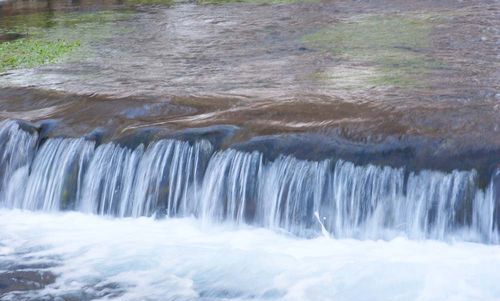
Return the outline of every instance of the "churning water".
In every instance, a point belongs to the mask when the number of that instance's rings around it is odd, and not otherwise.
[[[38,273],[49,272],[54,278],[38,290],[12,291],[0,296],[1,300],[332,300],[499,300],[500,290],[497,282],[500,268],[499,202],[500,170],[493,171],[489,184],[481,189],[476,171],[453,171],[449,173],[428,170],[413,172],[404,169],[370,165],[360,166],[340,160],[307,161],[284,155],[271,161],[260,152],[243,152],[232,149],[218,150],[207,140],[192,142],[165,139],[131,148],[112,142],[101,144],[82,138],[40,138],[37,132],[14,121],[4,121],[0,126],[0,205],[0,271],[35,269]]]
[[[314,237],[321,234],[321,224],[336,238],[386,239],[401,235],[413,238],[454,239],[495,244],[499,242],[499,190],[500,171],[495,171],[485,189],[479,189],[476,171],[453,171],[449,173],[434,171],[407,172],[402,168],[379,167],[371,165],[359,166],[340,160],[307,161],[284,155],[272,161],[268,160],[259,152],[243,152],[230,149],[217,151],[208,141],[189,142],[174,140],[161,140],[131,149],[111,142],[99,145],[83,138],[49,138],[40,143],[36,133],[25,132],[14,120],[2,123],[0,135],[5,142],[0,150],[2,177],[0,201],[3,207],[47,211],[74,210],[94,214],[121,217],[162,216],[175,217],[196,217],[206,224],[210,223],[245,224],[288,232],[301,237]]]
[[[500,250],[499,246],[460,242],[450,244],[433,240],[416,241],[399,238],[387,241],[317,238],[308,240],[280,234],[267,229],[244,226],[238,229],[224,225],[204,225],[198,220],[190,218],[158,220],[143,217],[114,219],[78,213],[46,213],[11,210],[0,210],[0,257],[4,261],[22,262],[26,266],[45,266],[58,276],[54,283],[42,290],[4,295],[3,300],[87,300],[93,298],[104,300],[112,299],[119,300],[292,300],[296,301],[359,300],[498,300],[500,293],[498,282],[500,262]]]
[[[0,301],[88,301],[92,300],[169,301],[277,300],[300,301],[500,300],[500,112],[498,87],[499,5],[493,1],[412,1],[404,0],[350,1],[245,0],[241,1],[97,0],[69,1],[62,0],[0,1],[0,42],[20,38],[19,42],[40,39],[41,45],[57,40],[77,42],[81,47],[55,64],[0,73]],[[23,122],[3,119],[21,119],[42,125],[37,129]],[[214,2],[246,2],[220,5],[203,5]],[[183,139],[158,138],[167,133]]]

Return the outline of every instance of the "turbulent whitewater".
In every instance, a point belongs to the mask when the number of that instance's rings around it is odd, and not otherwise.
[[[0,210],[0,263],[12,262],[25,269],[48,270],[58,277],[42,290],[13,292],[0,297],[1,301],[106,300],[135,301],[139,300],[178,301],[217,301],[226,300],[249,301],[332,301],[369,300],[373,301],[406,300],[424,301],[445,300],[467,301],[471,300],[494,301],[500,297],[498,282],[500,261],[499,246],[464,242],[418,241],[398,238],[388,241],[316,238],[304,239],[280,234],[268,229],[242,225],[238,230],[229,225],[211,224],[206,226],[199,220],[187,218],[156,220],[152,218],[111,218],[74,212],[52,213],[11,210]]]
[[[86,138],[40,138],[38,132],[13,121],[4,121],[0,126],[0,202],[2,207],[51,212],[69,210],[120,217],[195,217],[204,224],[225,223],[232,225],[249,225],[287,232],[304,237],[321,236],[321,224],[333,236],[339,238],[388,239],[401,235],[411,238],[453,239],[496,244],[500,242],[500,169],[493,171],[489,184],[481,189],[476,171],[453,171],[448,173],[427,170],[415,172],[399,168],[384,167],[372,165],[360,166],[338,159],[315,161],[299,160],[290,156],[281,156],[272,160],[258,152],[243,152],[232,149],[218,150],[209,141],[201,140],[195,142],[165,139],[131,148],[112,142],[101,144]]]

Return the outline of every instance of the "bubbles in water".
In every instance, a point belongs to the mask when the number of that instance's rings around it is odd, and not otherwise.
[[[74,212],[64,213],[48,213],[8,210],[0,210],[0,245],[9,245],[0,258],[0,265],[10,261],[28,265],[43,264],[47,267],[40,269],[56,275],[55,282],[38,291],[5,295],[2,300],[19,300],[28,295],[34,300],[59,296],[80,299],[86,296],[117,300],[299,300],[307,301],[336,300],[493,300],[500,298],[500,288],[497,282],[500,263],[499,246],[459,242],[451,244],[435,241],[414,241],[400,238],[389,241],[336,240],[323,237],[304,239],[282,235],[266,229],[243,226],[238,229],[225,225],[207,225],[198,220],[190,218],[158,220],[151,218],[108,218]]]

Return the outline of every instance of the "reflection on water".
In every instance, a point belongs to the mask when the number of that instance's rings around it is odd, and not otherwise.
[[[261,6],[240,4],[232,5],[210,5],[178,4],[172,7],[142,6],[129,19],[109,24],[111,28],[127,28],[126,32],[117,31],[111,37],[90,42],[84,55],[52,68],[48,67],[29,71],[18,71],[1,78],[4,85],[29,85],[84,94],[95,93],[119,96],[136,96],[195,95],[203,96],[224,95],[232,97],[242,96],[263,99],[298,99],[307,102],[321,95],[353,102],[374,101],[406,106],[425,101],[490,101],[495,99],[495,66],[491,64],[496,54],[494,41],[497,10],[494,5],[440,4],[413,5],[402,1],[389,7],[386,3],[353,3],[345,1],[332,2]],[[53,28],[48,35],[63,36],[72,34],[56,29],[67,24],[58,21],[62,16],[54,12],[70,9],[93,11],[119,7],[122,2],[78,2],[70,5],[66,2],[23,2],[13,1],[2,5],[2,14],[6,16],[26,11],[12,6],[22,3],[47,3],[46,7],[34,7],[31,11],[45,12],[9,22],[9,18],[3,18],[1,28],[25,26]],[[480,39],[476,41],[461,38],[465,35]]]
[[[57,119],[70,135],[81,135],[101,126],[119,134],[146,127],[184,128],[228,124],[240,126],[243,130],[238,139],[261,135],[303,132],[337,133],[356,141],[394,137],[420,136],[441,141],[441,149],[463,152],[496,152],[500,147],[497,64],[498,6],[485,0],[479,3],[446,1],[435,2],[391,1],[350,1],[344,0],[273,5],[234,4],[220,5],[200,5],[193,3],[178,3],[172,6],[139,5],[130,10],[111,10],[123,7],[125,2],[85,1],[75,3],[8,1],[1,5],[0,30],[16,33],[39,33],[51,39],[76,39],[82,42],[78,50],[58,63],[31,69],[12,70],[0,75],[2,118],[20,118],[35,122],[49,118]],[[11,88],[15,86],[59,91],[59,93]]]
[[[367,98],[386,101],[413,98],[457,100],[491,100],[494,96],[494,67],[487,62],[494,62],[497,8],[487,3],[474,5],[449,3],[441,4],[413,4],[401,1],[389,7],[383,0],[375,3],[353,3],[346,1],[262,6],[238,4],[234,5],[209,5],[177,4],[172,7],[152,6],[141,6],[128,21],[111,25],[128,29],[127,33],[118,33],[111,38],[92,45],[93,52],[86,55],[85,59],[62,65],[58,70],[49,69],[37,70],[35,75],[21,72],[8,78],[8,82],[26,83],[73,92],[130,95],[243,95],[262,98],[289,98],[298,93],[318,94],[348,98]],[[122,7],[127,2],[85,1],[70,4],[56,1],[42,2],[13,1],[1,6],[4,17],[0,25],[4,29],[10,27],[51,27],[65,26],[56,20],[61,17],[57,12],[70,10],[91,11]],[[27,12],[44,12],[30,15],[26,18],[5,18]],[[90,78],[82,77],[82,73],[92,74]]]
[[[4,0],[0,2],[0,17],[24,14],[28,14],[44,12],[51,13],[59,11],[82,11],[97,10],[116,7],[124,3],[122,0],[72,0],[68,1],[54,0],[33,0],[21,1]]]

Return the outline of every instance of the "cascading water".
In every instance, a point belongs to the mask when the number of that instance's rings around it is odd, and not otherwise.
[[[0,198],[4,203],[9,198],[5,195],[8,191],[9,181],[14,178],[18,178],[23,171],[27,168],[32,159],[38,138],[38,133],[29,133],[21,130],[17,122],[8,120],[0,123],[0,141],[2,142],[0,145]],[[14,177],[16,171],[18,175]]]
[[[82,198],[78,199],[78,210],[104,215],[129,216],[151,215],[156,212],[172,216],[186,215],[191,212],[198,190],[197,184],[202,175],[202,162],[205,154],[211,152],[210,143],[203,141],[191,145],[186,142],[171,140],[162,140],[149,145],[146,150],[142,144],[134,150],[129,149],[111,143],[102,145],[97,148],[88,168],[83,185],[83,191]]]
[[[122,216],[131,210],[125,206],[117,207],[122,199],[129,198],[132,192],[133,178],[129,176],[135,173],[140,158],[143,154],[143,147],[141,146],[134,151],[112,144],[105,144],[97,147],[84,178],[82,193],[77,209],[85,212],[101,214],[112,214]],[[93,200],[101,200],[98,202],[93,202]],[[124,205],[128,202],[122,202]]]
[[[96,147],[95,142],[79,138],[52,138],[40,142],[36,132],[30,133],[20,128],[16,122],[6,121],[1,124],[0,137],[4,143],[0,146],[1,204],[6,207],[34,210],[75,210],[102,215],[125,216],[195,216],[207,222],[245,223],[275,229],[280,229],[302,236],[309,237],[321,234],[319,218],[327,231],[335,237],[388,238],[401,234],[414,238],[430,238],[444,240],[452,238],[490,243],[500,243],[500,200],[499,189],[500,170],[495,171],[486,190],[479,189],[476,171],[455,171],[448,173],[433,171],[407,172],[402,168],[379,167],[374,165],[358,166],[341,160],[305,161],[285,155],[269,162],[260,152],[242,152],[231,149],[214,152],[211,144],[204,140],[193,143],[174,140],[161,140],[132,149],[113,143],[102,144]]]
[[[200,198],[199,216],[207,221],[215,220],[220,221],[227,220],[238,223],[243,222],[252,222],[255,214],[255,203],[252,207],[252,202],[256,197],[255,193],[258,186],[259,172],[262,167],[262,157],[258,152],[249,153],[245,153],[232,150],[227,150],[229,151],[216,153],[210,160],[203,180]]]
[[[71,202],[79,197],[81,190],[81,184],[83,177],[86,164],[92,155],[94,150],[94,142],[86,141],[82,138],[76,139],[70,139],[58,138],[48,140],[44,143],[36,154],[33,162],[30,168],[30,173],[25,183],[16,183],[18,187],[23,188],[25,193],[21,203],[13,206],[33,210],[55,210],[71,208]]]

